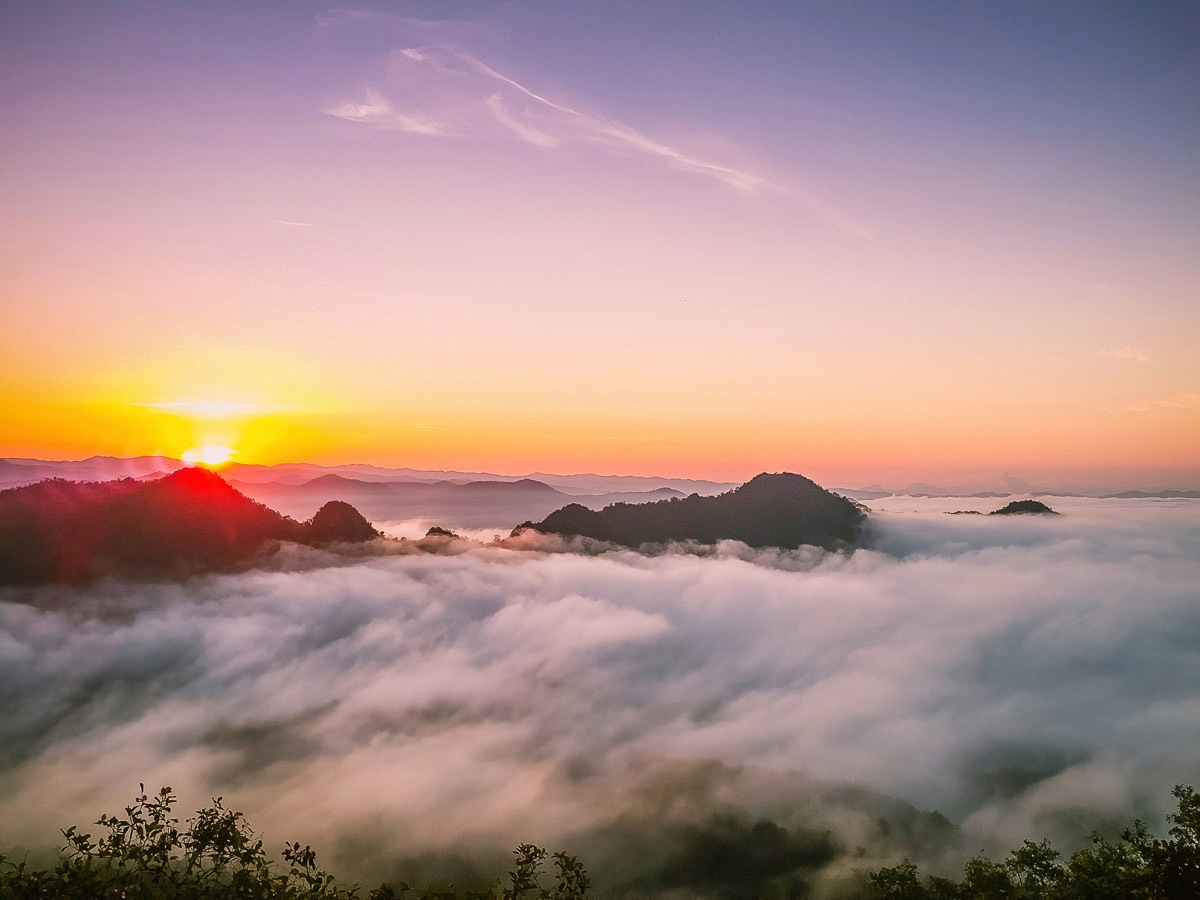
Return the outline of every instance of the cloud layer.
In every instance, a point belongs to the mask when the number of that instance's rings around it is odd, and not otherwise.
[[[277,569],[166,585],[103,584],[85,592],[48,590],[0,605],[0,846],[55,844],[58,827],[119,808],[140,782],[173,785],[192,808],[221,793],[272,840],[310,841],[364,876],[404,874],[397,868],[448,854],[498,861],[520,839],[568,847],[598,868],[650,834],[680,842],[722,810],[795,828],[832,828],[839,848],[868,844],[878,857],[899,851],[878,832],[879,815],[908,823],[911,853],[932,852],[937,841],[912,836],[931,823],[885,795],[942,812],[961,825],[971,848],[1012,845],[1024,837],[1080,840],[1088,830],[1142,816],[1161,823],[1173,783],[1200,781],[1200,516],[1195,503],[1063,500],[1061,519],[1002,521],[940,514],[947,501],[904,500],[875,517],[876,548],[852,555],[756,553],[732,544],[707,552],[573,554],[476,548],[454,555],[407,554],[336,560],[304,548],[277,559]]]

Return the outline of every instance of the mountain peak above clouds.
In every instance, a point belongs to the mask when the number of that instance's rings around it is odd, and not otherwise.
[[[566,536],[585,536],[630,547],[687,540],[709,543],[730,539],[741,541],[752,547],[776,547],[792,549],[807,544],[831,549],[852,544],[859,539],[865,514],[860,505],[825,489],[806,477],[792,473],[762,473],[734,490],[716,496],[704,497],[696,495],[647,503],[616,503],[594,512],[579,504],[569,504],[539,522],[517,527]]]
[[[58,478],[0,492],[0,584],[82,583],[104,576],[175,577],[205,572],[229,570],[254,558],[275,540],[308,543],[368,540],[377,534],[349,503],[322,510],[312,522],[301,524],[245,496],[214,471],[189,466],[150,482],[131,478],[102,482],[70,482]]]

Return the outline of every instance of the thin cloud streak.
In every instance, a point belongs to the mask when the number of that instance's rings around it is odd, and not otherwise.
[[[430,137],[472,137],[491,132],[510,136],[547,152],[574,143],[605,147],[619,156],[636,155],[678,171],[720,182],[747,199],[770,193],[791,199],[845,233],[871,241],[873,233],[828,202],[789,181],[692,155],[622,122],[559,102],[507,75],[452,41],[428,41],[439,29],[439,24],[383,15],[337,13],[320,21],[320,27],[329,27],[339,21],[384,23],[414,32],[411,36],[423,39],[422,44],[391,52],[387,62],[389,89],[380,88],[377,78],[364,86],[359,99],[342,101],[326,108],[324,112],[356,124]],[[460,23],[449,23],[459,30],[465,27]]]
[[[489,109],[497,120],[521,139],[536,146],[546,149],[552,149],[559,146],[561,142],[556,138],[520,123],[505,109],[502,95],[496,94],[486,100]]]
[[[759,176],[729,167],[691,157],[617,122],[584,114],[579,111],[552,101],[497,71],[473,56],[457,51],[452,51],[466,63],[485,75],[511,87],[539,103],[571,117],[596,140],[612,142],[618,148],[631,150],[662,159],[674,168],[714,177],[737,190],[745,196],[753,196],[766,185],[765,180]]]
[[[303,408],[297,404],[264,404],[249,402],[237,402],[194,400],[181,400],[133,404],[139,408],[150,409],[200,418],[234,418],[255,415],[298,410]]]
[[[219,418],[249,415],[260,411],[261,407],[256,403],[186,400],[135,404],[140,408],[155,409],[195,416]]]
[[[1172,397],[1153,400],[1132,404],[1126,408],[1126,412],[1137,413],[1145,413],[1157,411],[1171,410],[1200,411],[1200,392],[1179,393]]]
[[[607,145],[619,151],[632,152],[658,159],[678,170],[713,177],[747,197],[752,197],[769,185],[765,179],[754,174],[687,155],[620,123],[586,114],[547,99],[468,54],[447,48],[440,48],[443,53],[452,55],[478,74],[511,88],[519,94],[568,119],[557,124],[563,134],[552,135],[519,119],[517,113],[506,108],[501,93],[470,99],[483,105],[491,117],[520,139],[543,149],[553,149],[572,139]],[[470,132],[461,112],[456,116],[458,128],[424,113],[400,114],[376,86],[367,85],[361,100],[343,102],[323,110],[328,114],[356,123],[429,136],[445,136]],[[405,60],[429,67],[433,71],[448,71],[444,63],[439,64],[435,51],[427,48],[407,48],[397,55]]]
[[[438,136],[446,133],[443,125],[421,114],[404,114],[396,112],[380,92],[371,86],[366,86],[363,100],[356,102],[350,101],[337,104],[323,111],[327,114],[353,122],[378,128],[399,130],[415,134],[430,136]]]
[[[1107,348],[1102,351],[1104,355],[1112,358],[1142,363],[1148,363],[1148,358],[1144,350],[1135,347],[1127,346]]]

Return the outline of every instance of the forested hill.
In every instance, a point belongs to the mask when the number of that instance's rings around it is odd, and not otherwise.
[[[707,544],[726,539],[739,540],[753,547],[777,547],[791,549],[807,544],[831,549],[858,541],[866,514],[860,505],[825,489],[801,475],[789,473],[761,474],[734,490],[717,496],[691,496],[643,504],[616,503],[596,512],[576,503],[563,507],[538,523],[526,522],[515,531],[530,527],[542,533],[589,537],[633,547],[647,543],[692,540]]]
[[[377,533],[349,504],[329,503],[307,523],[300,523],[246,497],[213,472],[200,468],[185,468],[153,482],[128,479],[97,483],[75,483],[56,479],[0,492],[0,584],[81,583],[106,575],[180,575],[228,569],[255,556],[269,541],[292,541],[311,544],[369,539]]]

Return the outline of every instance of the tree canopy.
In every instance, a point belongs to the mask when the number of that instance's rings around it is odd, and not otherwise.
[[[1172,793],[1178,801],[1177,811],[1167,817],[1171,825],[1166,838],[1153,838],[1140,820],[1124,831],[1116,842],[1094,833],[1092,846],[1079,850],[1063,863],[1061,854],[1045,841],[1038,843],[1026,840],[999,863],[980,855],[966,862],[961,880],[921,875],[917,866],[908,861],[870,873],[872,897],[891,900],[1127,900],[1195,900],[1200,897],[1200,796],[1191,786],[1177,786]]]

